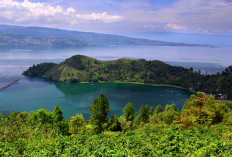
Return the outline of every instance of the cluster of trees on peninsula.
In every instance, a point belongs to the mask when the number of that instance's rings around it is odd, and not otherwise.
[[[212,94],[216,95],[220,94],[225,94],[229,97],[232,97],[232,66],[230,66],[221,73],[213,74],[201,74],[201,71],[193,71],[193,67],[189,69],[178,66],[171,66],[158,60],[148,61],[144,59],[132,60],[134,59],[121,59],[110,61],[102,61],[89,57],[81,55],[76,55],[67,59],[63,62],[59,64],[51,63],[43,63],[35,65],[27,70],[23,72],[23,75],[34,76],[38,76],[43,77],[54,80],[68,83],[85,82],[99,82],[103,81],[108,82],[114,82],[118,81],[123,82],[136,82],[150,84],[156,84],[171,85],[180,86],[188,90],[197,91],[201,91]]]
[[[43,109],[29,113],[12,111],[9,115],[0,118],[0,152],[1,156],[60,156],[64,155],[71,156],[165,156],[190,156],[188,155],[212,156],[219,155],[224,156],[228,156],[232,155],[232,148],[231,144],[232,132],[232,113],[230,109],[226,104],[216,102],[213,96],[206,96],[201,92],[197,92],[197,94],[193,94],[185,103],[181,111],[178,110],[175,104],[167,105],[163,109],[161,105],[156,106],[155,110],[150,106],[141,106],[139,113],[135,112],[134,108],[132,103],[128,103],[123,110],[123,115],[119,117],[115,114],[110,118],[106,118],[111,109],[107,98],[104,94],[100,94],[98,98],[93,100],[92,104],[89,108],[91,115],[89,120],[85,120],[82,114],[76,114],[76,116],[71,116],[67,121],[63,118],[61,109],[57,104],[53,112]]]

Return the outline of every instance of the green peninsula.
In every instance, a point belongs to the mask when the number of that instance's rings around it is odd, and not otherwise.
[[[81,55],[76,55],[67,59],[59,64],[51,63],[43,63],[34,65],[27,70],[22,73],[23,75],[30,76],[37,76],[47,78],[56,81],[68,83],[89,82],[129,82],[151,84],[179,86],[185,89],[195,91],[203,91],[203,92],[215,95],[226,94],[228,98],[232,96],[232,66],[227,67],[220,75],[220,73],[209,75],[204,75],[199,71],[194,73],[193,68],[188,69],[178,66],[171,66],[163,62],[156,60],[152,60],[147,61],[144,59],[140,59],[136,60],[123,58],[115,60],[109,61],[101,61],[87,56]]]

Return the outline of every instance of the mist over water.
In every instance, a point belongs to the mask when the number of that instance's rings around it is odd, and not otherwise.
[[[59,63],[72,56],[77,54],[89,56],[101,60],[112,60],[120,58],[124,58],[154,60],[160,60],[174,66],[181,66],[187,68],[193,67],[197,71],[200,69],[202,73],[207,72],[209,74],[220,72],[230,65],[231,65],[232,52],[232,48],[228,47],[213,48],[205,47],[179,47],[145,46],[106,46],[104,47],[71,47],[67,48],[63,47],[56,48],[52,47],[0,47],[0,88],[14,81],[15,79],[20,78],[19,84],[10,86],[10,87],[0,92],[0,110],[4,115],[9,114],[12,110],[19,111],[35,111],[41,108],[45,108],[52,111],[57,103],[64,112],[64,116],[67,120],[68,116],[73,116],[78,113],[83,114],[86,119],[89,119],[90,114],[88,108],[94,99],[96,99],[101,92],[106,95],[110,102],[111,111],[107,117],[111,117],[113,114],[122,115],[122,110],[129,101],[132,102],[137,112],[138,112],[140,107],[147,104],[155,108],[160,103],[164,108],[166,104],[175,103],[180,110],[184,103],[189,97],[183,97],[183,95],[191,95],[191,93],[185,90],[167,87],[158,87],[147,85],[104,83],[105,84],[97,83],[93,85],[88,84],[67,84],[53,81],[37,77],[27,77],[20,74],[31,66],[44,62],[50,62]],[[148,93],[157,93],[164,96],[155,96]]]

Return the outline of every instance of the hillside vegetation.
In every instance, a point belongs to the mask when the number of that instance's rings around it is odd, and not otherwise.
[[[120,157],[131,157],[138,156],[142,157],[169,156],[198,156],[202,157],[213,156],[232,156],[232,113],[230,109],[226,104],[216,102],[213,96],[206,96],[201,92],[197,92],[197,95],[193,94],[185,103],[181,111],[178,110],[175,104],[166,105],[164,110],[161,105],[156,106],[155,110],[150,106],[141,106],[139,113],[135,112],[134,108],[132,103],[128,103],[122,111],[123,114],[120,117],[115,114],[110,118],[106,118],[111,109],[110,103],[104,94],[100,94],[98,98],[94,99],[89,109],[91,115],[89,120],[85,120],[82,114],[77,113],[75,116],[70,116],[67,121],[62,117],[63,112],[60,107],[56,105],[53,112],[43,109],[29,113],[12,111],[9,115],[0,118],[0,156],[76,156],[111,157],[115,156]]]
[[[67,59],[63,62],[59,64],[51,63],[42,63],[29,68],[28,70],[23,72],[23,75],[32,76],[37,76],[68,83],[87,82],[136,82],[150,84],[157,84],[179,86],[188,90],[197,91],[203,91],[203,92],[217,95],[221,93],[221,94],[225,94],[229,97],[232,97],[232,66],[230,66],[224,70],[221,74],[219,73],[211,75],[202,75],[200,71],[194,72],[192,68],[189,69],[178,66],[171,66],[163,62],[156,60],[150,61],[152,60],[147,61],[144,59],[140,59],[136,60],[123,58],[111,61],[102,61],[86,56],[80,55],[76,55]]]
[[[77,46],[90,45],[143,45],[166,46],[210,46],[208,45],[192,44],[167,42],[155,40],[139,39],[122,36],[106,34],[95,33],[91,32],[87,32],[73,31],[41,27],[25,27],[5,25],[0,25],[0,45],[50,45],[69,46],[73,45]]]

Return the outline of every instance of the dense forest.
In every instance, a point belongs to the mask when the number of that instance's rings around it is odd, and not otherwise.
[[[217,96],[220,94],[226,94],[230,99],[232,96],[232,66],[230,66],[220,73],[214,74],[201,74],[201,70],[193,71],[193,67],[189,69],[178,66],[171,66],[167,64],[157,60],[152,60],[147,61],[144,59],[139,59],[137,60],[121,58],[121,59],[110,61],[102,61],[89,57],[81,55],[76,55],[67,59],[63,62],[59,64],[51,63],[43,63],[34,65],[27,70],[23,72],[23,75],[44,77],[52,80],[70,83],[85,82],[118,82],[136,82],[148,84],[155,84],[170,85],[179,86],[188,90],[195,91],[202,91]]]
[[[226,104],[215,101],[213,96],[205,96],[202,91],[190,96],[190,97],[185,103],[181,111],[178,110],[175,104],[166,105],[164,109],[159,104],[153,111],[153,107],[145,106],[141,106],[139,113],[135,112],[134,108],[132,103],[127,103],[122,111],[122,116],[114,115],[110,118],[106,118],[111,109],[110,103],[105,95],[101,94],[94,100],[89,108],[91,115],[89,120],[84,119],[82,114],[77,113],[75,116],[71,116],[65,121],[60,107],[56,105],[53,112],[44,109],[40,109],[36,111],[31,111],[31,113],[13,111],[8,115],[3,118],[0,112],[0,156],[90,156],[101,157],[99,156],[109,157],[118,156],[116,157],[153,156],[232,156],[232,145],[231,141],[232,135],[232,113],[230,108]]]

